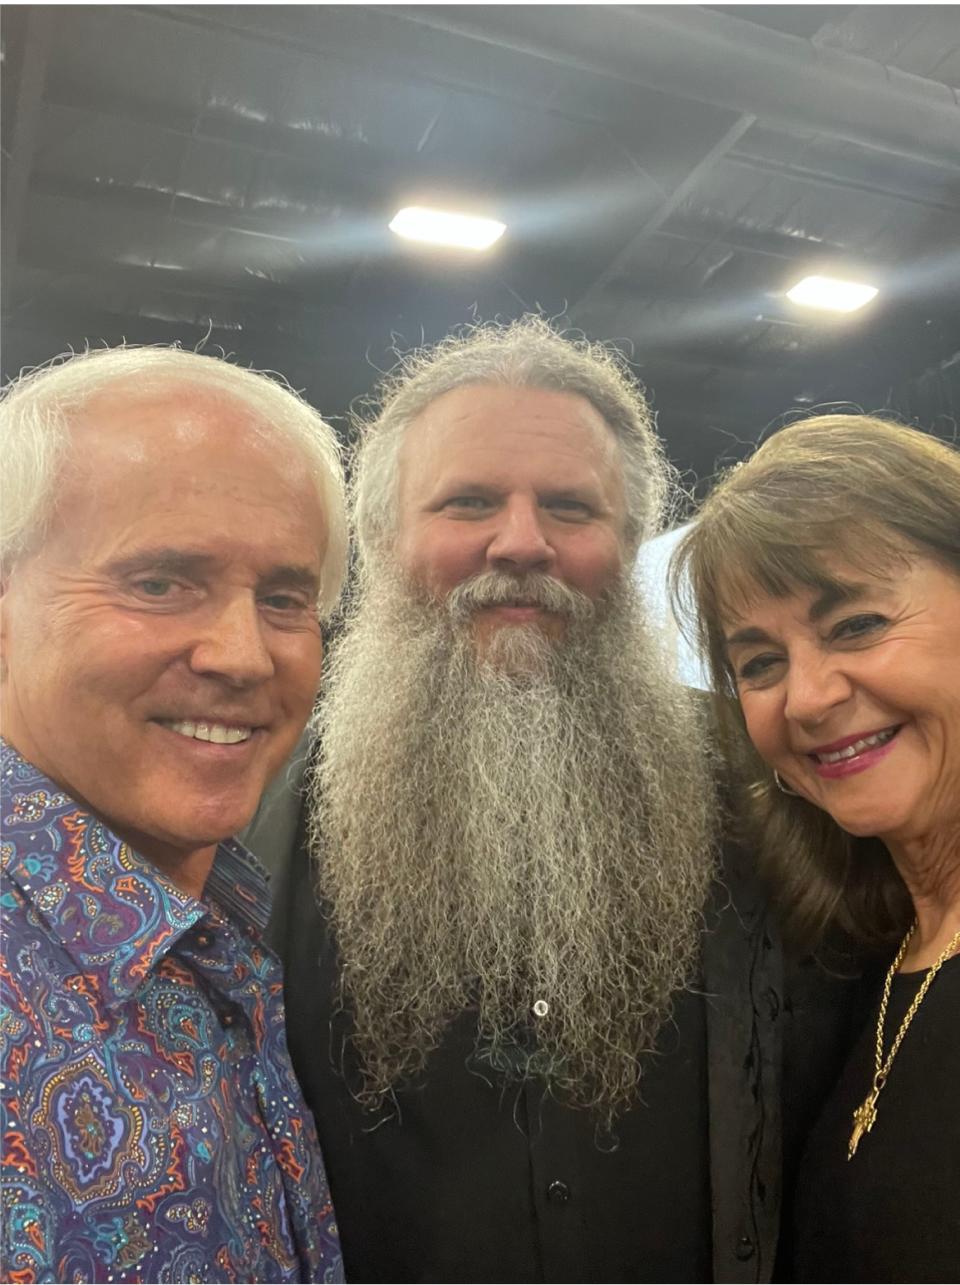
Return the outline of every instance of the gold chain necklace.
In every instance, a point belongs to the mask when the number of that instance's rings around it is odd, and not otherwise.
[[[883,990],[878,1019],[876,1036],[875,1069],[871,1090],[864,1102],[853,1112],[853,1128],[848,1147],[848,1160],[852,1159],[864,1134],[871,1131],[877,1117],[876,1104],[879,1095],[888,1077],[894,1060],[907,1031],[920,1005],[941,967],[960,945],[960,930],[955,934],[935,963],[928,971],[905,1015],[885,1061],[882,1052],[885,1021],[893,980],[904,958],[917,926],[915,921],[906,935],[887,974]]]

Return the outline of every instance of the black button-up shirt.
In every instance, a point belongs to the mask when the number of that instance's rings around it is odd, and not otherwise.
[[[787,970],[748,856],[730,848],[706,918],[701,989],[678,996],[673,1023],[661,1034],[659,1055],[648,1059],[638,1102],[608,1137],[590,1113],[561,1107],[537,1081],[509,1085],[474,1056],[474,1021],[468,1012],[453,1024],[418,1081],[396,1092],[395,1111],[373,1116],[360,1110],[349,1089],[357,1077],[349,1042],[350,1019],[337,1002],[337,951],[313,896],[316,876],[306,853],[296,785],[287,778],[272,790],[246,840],[275,873],[277,888],[271,934],[285,961],[288,1034],[294,1064],[317,1121],[336,1207],[348,1280],[359,1281],[767,1281],[775,1269],[784,1167],[787,1173],[845,1052],[851,987],[811,968]],[[551,997],[538,995],[531,1007],[529,1038],[536,1039],[536,1023]]]

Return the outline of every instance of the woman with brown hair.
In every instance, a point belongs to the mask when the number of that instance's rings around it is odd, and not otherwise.
[[[960,452],[917,430],[867,416],[830,415],[793,423],[721,479],[676,553],[671,575],[675,600],[696,603],[700,641],[710,662],[725,745],[732,759],[748,769],[743,816],[783,914],[784,929],[799,947],[816,951],[840,934],[883,958],[876,987],[865,1001],[863,1030],[808,1142],[796,1187],[792,1274],[800,1281],[956,1281],[960,1245]]]

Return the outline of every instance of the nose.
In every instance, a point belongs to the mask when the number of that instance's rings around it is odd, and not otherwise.
[[[850,698],[853,686],[842,664],[842,658],[832,655],[824,655],[818,651],[791,657],[787,677],[787,688],[784,712],[787,718],[801,724],[816,725],[824,721],[835,708]]]
[[[274,675],[275,665],[265,637],[265,625],[254,596],[241,591],[213,604],[202,615],[201,625],[190,652],[190,667],[196,673],[217,678],[232,687],[243,688],[265,681]]]
[[[539,507],[534,497],[512,496],[499,513],[495,531],[487,546],[486,555],[487,563],[492,570],[512,572],[525,571],[548,571],[555,561],[555,552],[544,531]]]

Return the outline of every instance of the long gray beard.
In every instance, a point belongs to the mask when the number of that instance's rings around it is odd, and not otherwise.
[[[637,592],[627,580],[594,612],[588,601],[559,643],[528,627],[502,629],[483,662],[458,612],[415,601],[403,584],[380,576],[369,586],[332,661],[320,716],[324,755],[314,783],[312,840],[319,863],[320,892],[330,908],[365,1083],[360,1098],[370,1106],[422,1069],[450,1021],[467,1008],[477,1011],[477,1054],[492,1067],[543,1077],[559,1099],[599,1110],[609,1120],[635,1098],[643,1059],[670,1014],[671,996],[694,978],[706,894],[714,868],[714,791],[704,736],[689,696],[672,678],[669,663],[647,628]],[[550,1004],[546,1017],[530,1016],[538,998]]]

